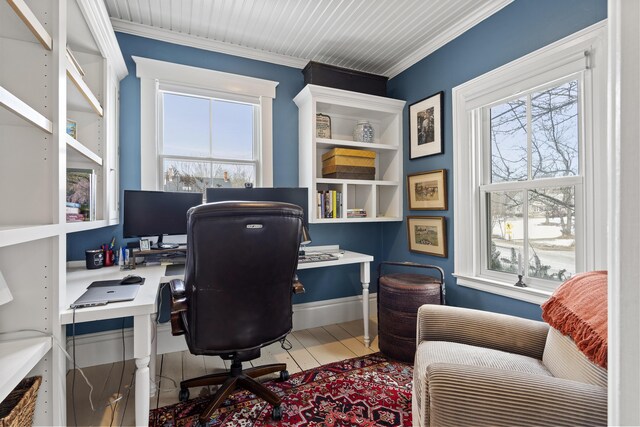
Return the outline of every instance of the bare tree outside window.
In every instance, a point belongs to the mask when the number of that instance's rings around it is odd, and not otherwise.
[[[549,186],[543,179],[553,178],[555,184],[560,179],[579,175],[579,149],[580,143],[579,120],[579,81],[574,80],[540,91],[533,91],[527,95],[490,108],[491,167],[491,183],[513,183],[514,191],[491,191],[491,185],[486,186],[489,198],[488,206],[490,255],[488,259],[488,269],[510,273],[519,272],[531,277],[561,281],[571,276],[576,271],[575,250],[575,184]],[[525,181],[540,183],[533,188],[517,183]],[[524,260],[525,252],[528,259]]]

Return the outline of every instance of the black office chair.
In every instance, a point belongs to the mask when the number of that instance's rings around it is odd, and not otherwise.
[[[188,388],[222,384],[200,417],[204,423],[235,389],[241,387],[264,399],[273,406],[272,416],[276,421],[282,417],[281,398],[253,378],[280,371],[280,380],[287,380],[289,375],[283,362],[243,370],[241,363],[258,358],[262,347],[283,339],[292,330],[292,293],[303,290],[295,277],[303,223],[303,210],[296,205],[276,202],[221,202],[202,205],[190,209],[187,215],[188,226],[185,280],[172,280],[170,284],[172,296],[171,318],[173,335],[184,334],[191,353],[199,355],[217,355],[232,362],[230,371],[181,381],[179,399],[185,402],[189,396]]]

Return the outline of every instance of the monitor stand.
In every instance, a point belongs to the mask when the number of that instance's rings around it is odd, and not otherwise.
[[[156,244],[155,244],[150,248],[153,249],[157,250],[170,249],[178,249],[179,245],[175,243],[164,243],[163,240],[163,236],[159,234]]]

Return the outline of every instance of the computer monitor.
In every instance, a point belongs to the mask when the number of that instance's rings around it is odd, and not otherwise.
[[[308,188],[297,188],[277,187],[275,188],[206,188],[206,197],[207,203],[226,201],[270,201],[291,203],[300,206],[303,210],[304,234],[302,243],[306,244],[310,242],[308,230],[308,214],[307,210],[308,200]]]
[[[163,235],[182,235],[187,233],[187,210],[202,203],[202,193],[124,190],[124,215],[123,234],[125,238],[137,237],[158,236],[158,240],[154,248],[161,249],[177,249],[178,245],[163,242]]]

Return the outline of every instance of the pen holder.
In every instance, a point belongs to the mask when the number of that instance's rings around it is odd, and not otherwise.
[[[112,266],[114,262],[114,254],[112,250],[108,249],[104,251],[104,266]]]

